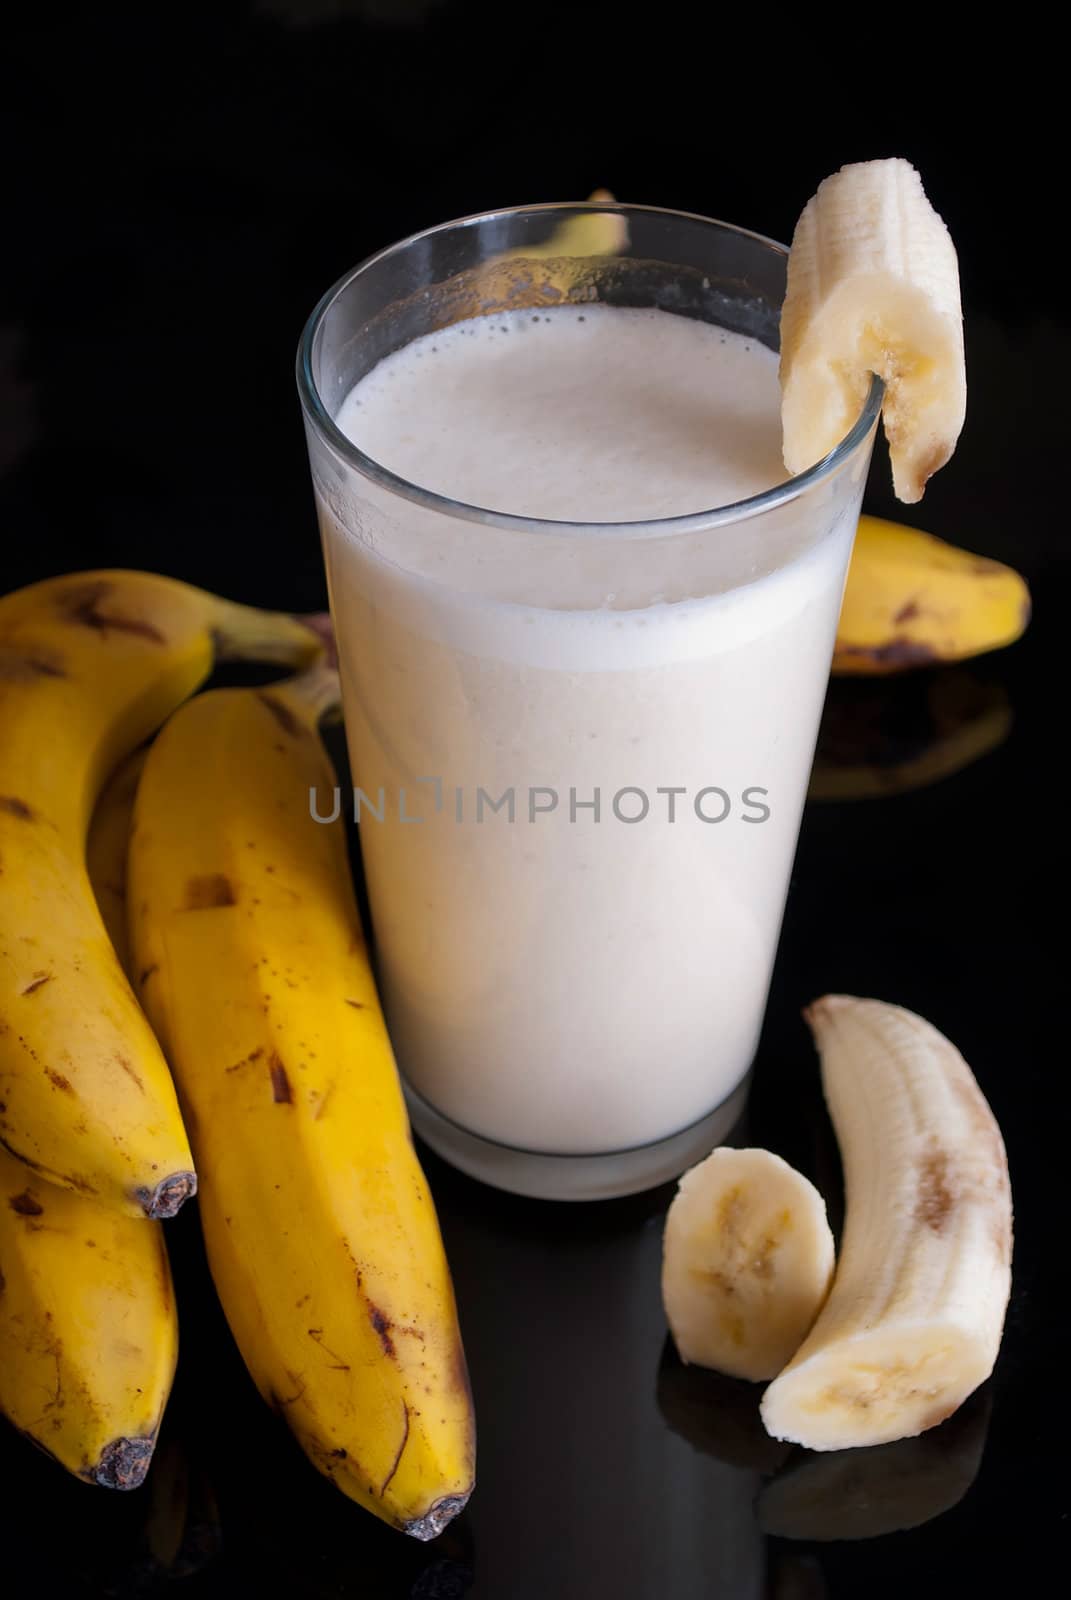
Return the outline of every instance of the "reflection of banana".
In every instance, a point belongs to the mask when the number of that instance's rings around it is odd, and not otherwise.
[[[558,225],[545,242],[515,248],[502,253],[498,260],[615,255],[621,253],[628,244],[628,224],[624,214],[598,210],[585,213],[579,212]],[[613,195],[607,189],[597,189],[589,197],[588,204],[614,201]]]
[[[1023,634],[1030,617],[1030,594],[1024,579],[1009,566],[971,553],[914,528],[866,515],[860,518],[838,625],[832,668],[834,675],[885,675],[937,662],[961,660],[1010,645]]]
[[[182,1443],[172,1435],[158,1449],[148,1480],[149,1503],[144,1535],[149,1579],[188,1577],[210,1565],[221,1552],[222,1538],[218,1507],[211,1485],[196,1463],[191,1461]]]
[[[832,1292],[808,1337],[762,1398],[762,1418],[771,1435],[825,1451],[880,1444],[914,1436],[942,1423],[991,1374],[999,1348],[1011,1281],[1011,1198],[1006,1157],[999,1128],[971,1072],[956,1048],[925,1020],[892,1004],[829,994],[810,1006],[807,1016],[820,1051],[823,1087],[845,1166],[846,1224]]]
[[[662,1416],[671,1429],[700,1452],[734,1466],[769,1474],[782,1466],[793,1448],[789,1444],[772,1439],[763,1427],[759,1412],[760,1390],[754,1385],[707,1369],[685,1365],[677,1354],[671,1337],[666,1338],[657,1378],[657,1400]]]
[[[93,815],[86,847],[86,865],[99,910],[116,955],[129,979],[130,969],[126,898],[126,860],[135,796],[148,748],[144,746],[137,750],[113,773],[99,799]]]
[[[955,774],[1001,746],[1013,726],[1013,712],[1004,686],[974,677],[968,669],[954,667],[897,681],[837,682],[830,684],[808,792],[810,800],[825,801],[883,798],[929,786]]]
[[[768,1600],[827,1600],[828,1590],[821,1569],[814,1557],[775,1548],[771,1553],[771,1567],[769,1579]]]
[[[662,1292],[667,1319],[682,1360],[748,1380],[775,1377],[801,1344],[828,1293],[834,1265],[834,1245],[822,1197],[810,1182],[781,1158],[765,1150],[721,1147],[682,1176],[665,1223]]]
[[[876,1537],[928,1523],[960,1502],[976,1479],[985,1446],[991,1403],[989,1390],[976,1393],[952,1418],[922,1436],[871,1448],[804,1457],[779,1475],[760,1492],[757,1509],[762,1531],[777,1537],[811,1541],[852,1540]]]

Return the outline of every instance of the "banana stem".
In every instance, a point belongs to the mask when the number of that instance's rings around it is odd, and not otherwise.
[[[274,700],[283,702],[294,714],[313,728],[332,713],[339,713],[341,709],[341,692],[338,671],[322,657],[302,673],[281,683],[272,685],[269,693]]]
[[[284,665],[304,665],[312,661],[322,649],[322,639],[316,631],[290,615],[262,610],[227,601],[220,601],[213,622],[212,632],[217,660],[253,660]]]

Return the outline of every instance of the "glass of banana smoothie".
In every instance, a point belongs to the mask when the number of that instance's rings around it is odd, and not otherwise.
[[[876,380],[853,428],[828,457],[794,479],[782,467],[777,351],[787,252],[764,238],[697,216],[609,204],[512,209],[443,225],[387,249],[347,275],[319,303],[301,339],[298,376],[339,650],[356,808],[385,1010],[416,1130],[454,1165],[506,1190],[565,1199],[607,1197],[647,1188],[679,1173],[725,1135],[740,1113],[758,1040],[880,398]]]

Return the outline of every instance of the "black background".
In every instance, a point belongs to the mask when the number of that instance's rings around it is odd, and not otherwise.
[[[918,1530],[849,1545],[766,1541],[759,1586],[730,1583],[727,1524],[742,1493],[725,1464],[671,1432],[655,1394],[663,1331],[657,1291],[658,1228],[668,1192],[580,1211],[501,1198],[429,1162],[458,1287],[481,1428],[480,1484],[469,1511],[436,1547],[418,1550],[333,1495],[259,1407],[208,1292],[192,1215],[172,1224],[185,1342],[168,1447],[218,1504],[222,1550],[184,1583],[190,1593],[478,1597],[801,1597],[999,1592],[1026,1579],[1066,1534],[1066,1337],[1053,1281],[1063,1275],[1067,1218],[1064,817],[1067,387],[1066,141],[1057,52],[1026,9],[944,40],[939,9],[870,16],[686,8],[525,8],[412,0],[264,0],[258,5],[39,7],[8,23],[2,61],[5,243],[0,268],[0,589],[80,566],[137,565],[169,572],[252,602],[314,610],[326,601],[291,363],[301,324],[321,290],[370,250],[446,217],[506,204],[576,198],[605,183],[622,199],[706,212],[785,240],[816,181],[845,161],[899,153],[916,162],[960,249],[967,331],[970,415],[960,448],[911,520],[1025,572],[1035,596],[1035,621],[1022,644],[967,671],[972,692],[1006,698],[1015,721],[1001,747],[942,782],[888,797],[808,807],[746,1136],[775,1148],[835,1190],[836,1174],[800,1005],[825,989],[873,994],[920,1009],[954,1038],[974,1066],[1007,1135],[1017,1210],[1016,1279],[980,1475],[962,1504]],[[75,1485],[6,1434],[0,1444],[4,1566],[44,1593],[131,1594],[157,1581],[141,1555],[150,1489],[122,1499]],[[874,690],[835,684],[826,723],[891,765],[926,748],[934,673]],[[867,507],[895,515],[883,447],[877,449]]]

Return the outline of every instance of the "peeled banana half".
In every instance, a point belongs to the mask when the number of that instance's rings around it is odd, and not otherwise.
[[[842,1154],[846,1199],[845,1230],[830,1295],[806,1339],[765,1393],[760,1410],[771,1435],[820,1451],[887,1443],[919,1434],[949,1417],[994,1370],[1011,1286],[1012,1210],[1006,1155],[998,1126],[967,1064],[954,1046],[925,1020],[901,1008],[873,1000],[831,994],[814,1003],[807,1014],[821,1055],[823,1087]]]

